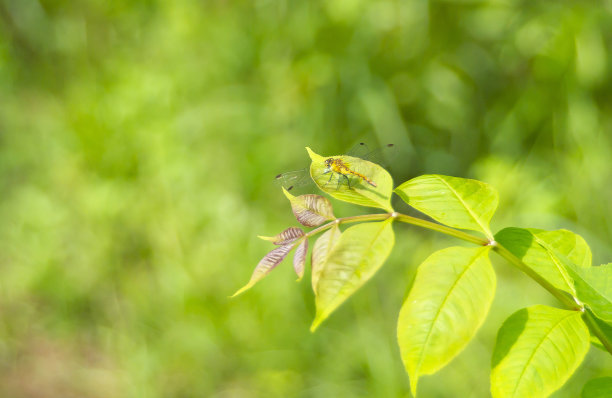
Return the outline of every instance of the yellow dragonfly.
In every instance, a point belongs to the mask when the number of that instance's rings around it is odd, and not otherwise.
[[[377,188],[376,182],[371,180],[369,177],[352,168],[350,164],[338,157],[330,157],[325,160],[325,168],[322,174],[331,174],[327,184],[331,183],[332,179],[337,175],[338,188],[343,181],[351,188],[351,177]],[[388,144],[371,151],[365,143],[357,143],[347,154],[347,156],[356,157],[375,163],[381,164],[391,160],[395,154],[396,148],[394,144]],[[310,167],[306,168],[279,174],[275,177],[278,184],[289,190],[314,183],[310,175]]]

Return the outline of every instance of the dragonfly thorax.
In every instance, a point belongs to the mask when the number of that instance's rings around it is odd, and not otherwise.
[[[343,162],[340,158],[329,158],[325,160],[325,168],[326,166],[324,173],[326,174],[330,172],[340,173],[343,174],[347,174],[348,170],[348,165]]]

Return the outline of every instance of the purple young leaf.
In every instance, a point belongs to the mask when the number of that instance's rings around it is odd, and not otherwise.
[[[262,239],[270,241],[276,245],[285,245],[293,242],[304,235],[304,232],[300,228],[294,227],[290,227],[285,230],[279,234],[273,237],[258,236]]]
[[[290,201],[293,213],[301,224],[308,227],[313,227],[321,225],[323,222],[333,220],[335,219],[331,203],[328,199],[322,196],[313,194],[300,195],[296,197],[284,191],[285,195]]]
[[[293,262],[294,269],[298,277],[298,281],[301,280],[304,274],[306,256],[308,249],[308,241],[305,237],[299,246],[298,246],[294,255]]]
[[[255,268],[250,280],[245,286],[237,291],[232,297],[237,295],[247,290],[264,277],[278,265],[282,262],[294,246],[294,244],[289,244],[281,246],[274,249],[264,256]]]

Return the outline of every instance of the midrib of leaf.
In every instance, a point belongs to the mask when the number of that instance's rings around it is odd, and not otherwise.
[[[514,397],[523,379],[524,374],[527,368],[528,368],[536,353],[539,349],[541,345],[545,342],[550,334],[555,330],[557,326],[563,322],[564,322],[568,317],[576,315],[572,312],[561,319],[552,327],[550,329],[544,336],[532,352],[526,364],[523,368],[513,391],[512,396]]]
[[[541,239],[540,239],[534,234],[532,234],[538,244],[543,247],[546,252],[548,256],[554,264],[561,275],[563,279],[571,290],[573,296],[576,296],[576,292],[573,279],[567,274],[563,265],[559,263],[557,259],[545,245],[545,243],[543,244]]]
[[[443,179],[436,175],[436,178],[444,183],[453,194],[461,203],[476,222],[487,236],[488,239],[493,240],[493,235],[489,229],[489,227],[484,226],[480,221],[480,220],[468,205],[463,200],[454,188],[450,186],[450,184]]]
[[[377,240],[379,236],[386,227],[386,225],[382,225],[379,229],[375,236],[375,238],[366,246],[369,250],[374,244]],[[351,273],[351,277],[355,275],[356,275],[357,271],[364,262],[364,260],[363,260],[359,262],[359,266],[354,269]],[[389,220],[393,220],[391,219],[384,221],[380,224],[384,224],[390,222]]]
[[[428,346],[431,334],[443,308],[448,300],[454,292],[455,287],[475,262],[474,258],[480,256],[480,253],[473,257],[470,261],[470,265],[461,272],[459,276],[451,286],[450,293],[446,296],[436,312],[436,314],[432,322],[422,349],[419,355],[419,362],[417,365],[417,375],[421,367],[423,359],[423,353]]]
[[[324,267],[327,263],[329,259],[329,256],[335,246],[338,242],[336,241],[334,245],[331,244],[335,235],[340,231],[338,227],[333,227],[329,230],[331,231],[330,238],[331,239],[328,239],[326,251],[324,254],[324,260],[319,265],[320,267]],[[318,295],[318,285],[320,281],[318,279],[317,284],[317,292],[314,293]],[[320,274],[323,271],[319,271],[319,276]]]
[[[607,303],[611,303],[610,299],[607,296],[605,292],[603,293],[589,281],[585,280],[585,279],[578,271],[574,271],[588,286],[600,296],[605,299]]]

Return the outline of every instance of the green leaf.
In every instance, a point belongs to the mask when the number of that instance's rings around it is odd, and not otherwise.
[[[337,224],[336,224],[318,238],[313,247],[311,256],[312,274],[312,284],[313,292],[318,296],[318,283],[321,273],[327,264],[329,255],[341,236],[341,231]]]
[[[507,319],[499,330],[492,360],[491,389],[493,398],[520,398],[527,397],[534,398],[547,397],[563,385],[581,363],[589,348],[589,332],[578,311],[567,311],[540,305],[536,305],[516,312]]]
[[[416,395],[417,384],[420,375],[431,374],[443,367],[457,355],[472,338],[484,320],[494,297],[496,278],[488,256],[490,247],[465,248],[451,247],[434,253],[419,266],[413,286],[400,311],[397,333],[402,359],[410,378],[412,394]]]
[[[343,233],[329,255],[326,265],[321,270],[316,289],[318,293],[316,297],[316,315],[311,328],[312,332],[340,305],[360,287],[373,276],[376,271],[380,268],[392,250],[394,243],[394,234],[392,228],[392,218],[382,222],[363,223],[349,228]]]
[[[443,224],[456,228],[479,231],[485,234],[491,240],[493,236],[490,230],[489,223],[498,205],[498,195],[495,189],[488,184],[475,180],[439,175],[423,175],[407,181],[394,190],[406,203]]]
[[[537,241],[542,245],[546,245],[567,257],[570,261],[579,266],[584,267],[591,267],[592,255],[590,248],[584,239],[579,235],[565,229],[551,231],[547,231],[535,229],[529,229],[534,235]]]
[[[308,153],[312,161],[310,168],[311,176],[319,188],[333,197],[340,200],[359,205],[384,209],[389,212],[394,211],[390,203],[393,187],[393,182],[389,173],[382,167],[374,163],[358,158],[344,155],[330,156],[324,157],[317,154],[307,147]],[[326,166],[325,161],[330,158],[339,159],[351,170],[367,178],[376,186],[373,186],[365,180],[357,176],[349,174],[345,177],[335,172],[325,173]]]
[[[298,246],[294,255],[293,262],[294,269],[298,277],[298,281],[300,281],[304,274],[305,265],[306,257],[308,249],[308,239],[304,238],[302,242]]]
[[[331,202],[326,198],[320,195],[310,194],[295,196],[291,195],[288,191],[283,188],[284,195],[289,199],[294,214],[297,220],[303,225],[309,227],[315,227],[320,225],[326,221],[335,220]]]
[[[495,235],[495,240],[524,262],[528,266],[558,289],[563,290],[575,296],[574,282],[559,255],[570,256],[575,261],[585,266],[590,265],[591,253],[588,246],[581,237],[569,231],[564,230],[552,231],[545,231],[533,229],[525,229],[512,227],[503,229]]]
[[[581,398],[609,398],[612,394],[612,377],[601,377],[599,378],[591,379],[584,386],[581,394]]]
[[[578,299],[589,306],[596,316],[606,322],[612,322],[612,263],[604,265],[588,267],[579,267],[563,258],[563,263],[569,272],[570,276],[574,279],[574,283]]]
[[[283,231],[279,234],[273,237],[257,236],[261,239],[272,242],[276,245],[285,245],[291,243],[305,235],[304,233],[300,228],[294,227],[290,227]]]

